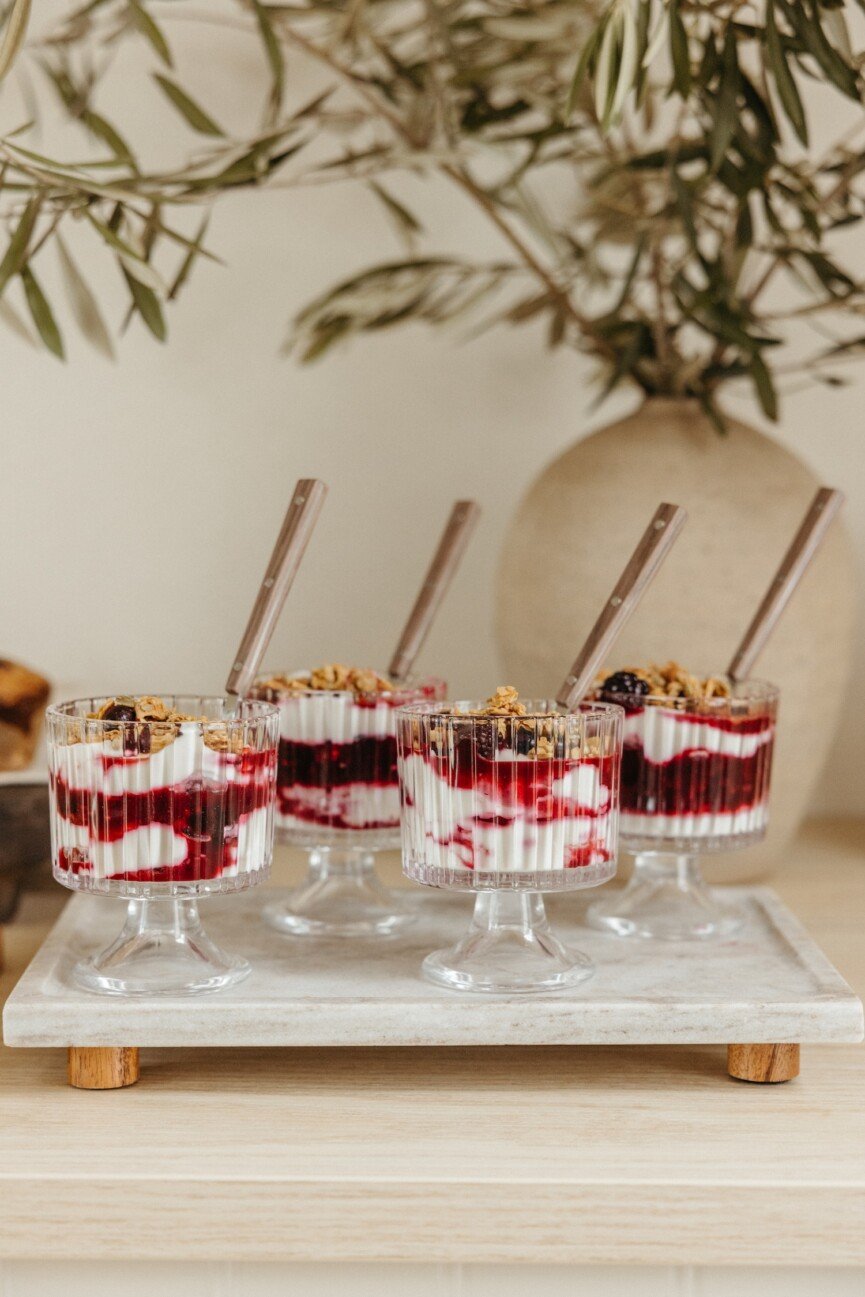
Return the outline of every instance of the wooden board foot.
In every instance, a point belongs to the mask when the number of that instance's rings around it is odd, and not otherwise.
[[[120,1088],[134,1084],[139,1078],[139,1049],[134,1047],[79,1047],[71,1046],[68,1050],[68,1083],[75,1088],[98,1090]]]
[[[776,1044],[732,1044],[728,1046],[727,1069],[730,1076],[736,1079],[759,1083],[775,1083],[789,1081],[800,1074],[800,1048],[799,1044],[780,1043]]]

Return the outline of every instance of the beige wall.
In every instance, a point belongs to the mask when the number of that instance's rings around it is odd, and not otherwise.
[[[0,514],[0,652],[30,661],[58,680],[88,680],[106,689],[220,688],[295,478],[318,474],[332,486],[325,512],[269,657],[276,667],[330,658],[385,663],[450,502],[456,495],[475,495],[486,507],[483,524],[421,664],[447,676],[459,692],[486,690],[499,679],[491,631],[492,572],[507,517],[534,473],[569,443],[633,403],[628,395],[591,414],[590,367],[570,354],[547,355],[535,330],[499,330],[469,345],[413,327],[360,343],[309,369],[277,356],[291,312],[336,277],[401,251],[371,198],[344,187],[238,196],[217,210],[210,240],[229,267],[200,266],[184,299],[170,312],[170,344],[161,349],[134,323],[112,367],[68,329],[69,361],[63,366],[2,331],[2,510]],[[860,383],[844,390],[807,389],[786,401],[782,436],[826,478],[848,491],[847,521],[865,561],[865,449],[861,415],[865,372]],[[253,50],[237,42],[227,63],[224,45],[198,35],[196,90],[227,121],[243,111],[256,65]],[[423,205],[441,249],[498,254],[496,242],[458,197],[412,183],[407,193]],[[855,694],[824,787],[822,806],[836,812],[863,810],[859,771],[865,764],[865,732]],[[124,110],[153,162],[176,127],[176,118],[151,98],[135,99]],[[95,273],[118,320],[124,304],[111,272]],[[76,243],[84,266],[96,267],[86,236]],[[858,673],[865,676],[865,630],[859,629]],[[126,88],[122,65],[106,107]],[[81,137],[66,133],[63,145],[80,155]],[[54,286],[51,252],[44,257],[46,287]],[[750,403],[737,400],[734,412],[753,417]]]

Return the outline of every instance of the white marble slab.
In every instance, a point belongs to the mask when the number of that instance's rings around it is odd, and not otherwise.
[[[584,898],[562,897],[547,900],[558,936],[590,955],[598,967],[592,979],[573,990],[535,996],[491,997],[452,992],[426,984],[419,971],[423,955],[458,938],[469,919],[471,897],[419,891],[414,898],[418,919],[402,936],[386,941],[328,941],[282,936],[260,922],[261,906],[279,893],[271,888],[202,902],[202,915],[214,938],[253,961],[253,972],[242,984],[221,993],[183,999],[126,1000],[79,992],[66,983],[63,971],[84,952],[106,945],[122,924],[122,903],[81,894],[74,896],[8,1000],[3,1017],[4,1040],[11,1046],[384,1046],[784,1042],[856,1042],[863,1038],[863,1005],[786,907],[768,888],[730,888],[727,895],[743,904],[748,918],[740,937],[715,944],[682,945],[622,940],[581,926]]]

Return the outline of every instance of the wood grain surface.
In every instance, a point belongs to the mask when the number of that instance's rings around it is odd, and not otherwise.
[[[865,1050],[860,1046],[813,1046],[803,1052],[802,1076],[792,1085],[743,1085],[725,1077],[723,1046],[622,1048],[246,1050],[151,1050],[139,1085],[96,1095],[67,1087],[62,1050],[0,1050],[0,1256],[335,1260],[479,1261],[589,1263],[865,1265]],[[812,825],[773,883],[859,993],[865,990],[863,824]],[[7,933],[7,992],[53,917],[28,897],[28,910]]]

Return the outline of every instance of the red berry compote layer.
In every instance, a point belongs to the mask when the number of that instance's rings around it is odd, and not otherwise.
[[[443,696],[444,683],[433,680],[398,687],[374,670],[327,664],[314,670],[274,676],[256,683],[255,697],[277,704],[280,714],[279,765],[277,787],[277,827],[284,836],[322,834],[322,842],[356,831],[397,836],[400,815],[396,739],[396,710],[407,703]]]
[[[459,704],[449,708],[407,709],[400,714],[398,731],[405,873],[419,881],[450,885],[476,886],[479,874],[545,875],[545,889],[567,883],[550,881],[549,876],[586,870],[585,882],[601,882],[614,874],[621,742],[620,713],[614,709],[564,716],[545,703],[522,703],[513,687],[503,686],[483,705]]]
[[[233,887],[241,887],[270,866],[277,753],[275,715],[266,744],[254,746],[242,742],[243,727],[228,719],[222,723],[179,712],[158,697],[107,698],[96,711],[49,716],[49,770],[54,871],[58,880],[72,887],[110,890],[110,885],[191,884],[230,880]]]
[[[733,839],[762,836],[766,826],[778,694],[771,686],[753,685],[733,686],[723,677],[699,677],[671,662],[664,666],[628,669],[602,675],[595,686],[596,698],[620,704],[625,710],[620,829],[623,837],[634,843],[666,842],[673,845],[696,841],[705,846],[731,847]]]

